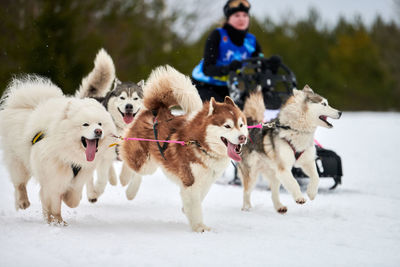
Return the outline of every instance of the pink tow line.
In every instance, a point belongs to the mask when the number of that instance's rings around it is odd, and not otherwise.
[[[256,124],[258,125],[248,126],[246,127],[250,128],[263,128],[262,124]]]
[[[169,140],[156,140],[152,139],[138,138],[121,138],[122,140],[126,140],[143,141],[156,142],[173,143],[179,144],[183,146],[191,142],[187,142],[183,141]],[[257,125],[249,126],[246,127],[250,128],[261,128],[263,127],[262,124],[258,124]]]
[[[181,144],[183,146],[187,144],[187,142],[183,141],[167,140],[155,140],[151,139],[137,138],[123,138],[123,140],[127,140],[144,141],[157,142],[174,143]]]

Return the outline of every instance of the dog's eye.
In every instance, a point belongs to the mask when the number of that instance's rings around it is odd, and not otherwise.
[[[90,125],[87,123],[85,123],[81,126],[88,127]]]
[[[322,106],[326,106],[328,105],[324,102],[320,104],[324,105]]]
[[[228,129],[232,127],[229,125],[224,125],[224,127]]]
[[[240,128],[244,127],[243,126],[243,124],[240,124]]]
[[[97,124],[100,126],[102,126],[102,123],[100,122]]]
[[[137,96],[135,99],[134,97],[134,100],[138,100]]]
[[[120,97],[121,100],[125,100],[125,97]]]

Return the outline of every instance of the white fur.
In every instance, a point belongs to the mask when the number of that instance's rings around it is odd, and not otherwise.
[[[279,201],[279,189],[281,184],[290,192],[297,204],[304,204],[306,201],[302,194],[298,184],[291,172],[292,166],[301,167],[305,174],[310,177],[310,182],[307,188],[307,195],[312,200],[316,197],[318,190],[319,177],[315,164],[316,152],[314,144],[314,135],[315,131],[318,126],[332,128],[320,119],[321,115],[327,116],[336,119],[340,118],[341,112],[329,106],[326,99],[319,96],[320,101],[313,102],[306,99],[310,96],[316,96],[310,87],[306,86],[303,90],[294,90],[293,95],[282,108],[278,117],[281,125],[289,126],[292,129],[279,129],[279,134],[274,139],[274,149],[271,143],[270,136],[266,135],[263,141],[265,154],[253,151],[247,156],[246,161],[251,166],[246,169],[250,172],[247,181],[248,185],[244,186],[242,211],[251,209],[250,195],[260,174],[269,181],[271,189],[273,205],[278,212],[285,213],[288,209]],[[296,160],[292,149],[286,140],[290,141],[298,152],[304,151],[300,157]],[[244,174],[239,163],[239,176],[244,183]]]
[[[26,184],[32,175],[38,180],[41,186],[40,194],[42,203],[43,213],[48,222],[64,223],[61,214],[61,203],[62,199],[69,207],[75,207],[79,204],[83,185],[92,174],[96,166],[100,161],[112,156],[111,150],[107,146],[113,141],[109,136],[115,132],[111,117],[97,101],[90,99],[82,100],[63,96],[62,91],[48,80],[35,76],[28,76],[23,79],[15,79],[9,86],[3,99],[3,105],[0,114],[0,132],[5,162],[15,188],[16,208],[26,208],[30,205],[26,192]],[[81,136],[92,140],[96,129],[102,131],[97,152],[93,161],[87,161],[84,148],[81,141]],[[32,140],[40,130],[44,133],[43,139],[32,145]],[[81,170],[75,178],[70,165],[80,166]]]
[[[112,59],[108,53],[102,48],[99,51],[96,56],[94,64],[95,66],[93,70],[82,80],[79,90],[76,92],[75,96],[78,98],[83,98],[88,97],[90,93],[89,89],[93,86],[97,89],[94,95],[90,95],[99,97],[101,96],[105,96],[108,90],[110,89],[115,78],[115,67]]]

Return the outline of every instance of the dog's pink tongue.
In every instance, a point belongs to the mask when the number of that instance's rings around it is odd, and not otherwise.
[[[132,122],[134,118],[133,114],[131,113],[125,113],[125,115],[123,117],[125,123],[128,124]]]
[[[94,160],[97,148],[96,147],[96,141],[95,139],[93,140],[86,139],[86,145],[87,143],[85,154],[86,152],[86,157],[87,161],[92,161]]]
[[[233,144],[228,141],[227,143],[228,143],[227,149],[228,155],[230,158],[236,161],[241,161],[241,158],[239,154],[237,154],[235,150],[236,146],[236,145]]]

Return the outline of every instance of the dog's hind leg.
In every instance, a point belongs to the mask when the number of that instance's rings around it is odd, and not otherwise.
[[[191,227],[193,231],[197,232],[201,232],[210,231],[211,229],[203,223],[203,219],[201,203],[201,193],[192,186],[188,187],[181,187],[181,197],[182,199],[184,212],[188,219]]]
[[[310,200],[314,200],[318,192],[319,176],[316,168],[315,161],[307,161],[303,163],[302,163],[301,167],[304,172],[310,179],[310,181],[307,187],[307,194],[310,199]]]
[[[134,174],[130,181],[130,182],[126,190],[126,196],[128,200],[133,200],[137,194],[138,191],[141,184],[142,178],[142,176],[138,174]]]
[[[7,161],[8,169],[10,173],[11,179],[15,189],[15,205],[16,209],[24,209],[29,208],[30,204],[27,193],[26,185],[30,178],[30,173],[22,162],[19,159],[13,158],[9,161]]]

